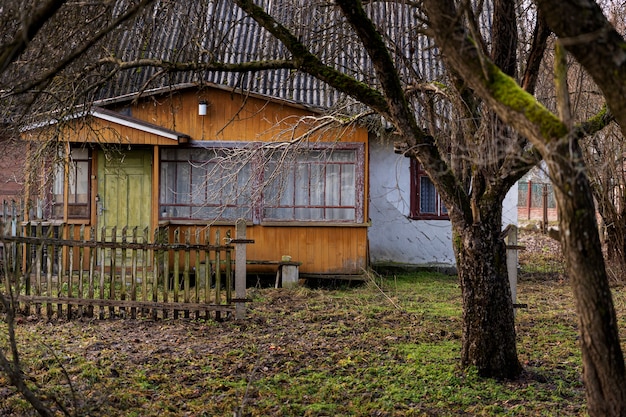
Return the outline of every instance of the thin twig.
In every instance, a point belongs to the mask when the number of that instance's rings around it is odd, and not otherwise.
[[[379,278],[383,278],[373,270],[364,270],[365,275],[369,278],[369,282],[374,285],[385,298],[398,310],[405,312],[405,310],[386,294],[382,288],[376,283],[376,281],[373,276],[374,275]]]

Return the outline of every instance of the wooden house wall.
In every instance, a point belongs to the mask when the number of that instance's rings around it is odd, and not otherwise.
[[[131,116],[169,129],[188,134],[192,140],[251,141],[286,141],[292,139],[294,135],[302,134],[310,130],[316,123],[313,119],[298,124],[299,128],[294,131],[293,127],[303,116],[317,116],[313,112],[301,106],[255,97],[250,97],[216,88],[209,88],[199,92],[195,91],[180,92],[166,97],[151,97],[133,106],[130,110]],[[343,129],[334,128],[312,136],[309,140],[356,142],[367,143],[367,133],[364,128],[356,129],[351,128]],[[198,104],[201,99],[207,102],[207,116],[198,116]]]
[[[287,141],[310,130],[316,122],[316,117],[300,123],[299,128],[292,129],[297,120],[307,116],[317,116],[305,108],[253,97],[248,97],[218,89],[207,89],[200,92],[190,91],[174,95],[171,99],[153,97],[130,108],[133,117],[190,135],[192,140],[222,141]],[[321,223],[302,223],[297,224],[273,225],[250,225],[247,230],[248,238],[256,241],[247,248],[248,259],[279,261],[283,255],[290,255],[294,261],[301,262],[300,272],[307,274],[360,274],[367,265],[367,225],[325,225]],[[309,141],[328,141],[357,142],[365,144],[365,174],[367,171],[367,129],[350,127],[345,129],[324,129],[310,137]],[[198,103],[201,99],[208,102],[207,116],[198,116]],[[364,218],[368,219],[367,208],[368,174],[366,174],[364,188]],[[248,271],[269,271],[271,267],[255,265],[248,265]],[[224,230],[229,229],[234,230],[234,225],[221,226]]]
[[[306,226],[274,226],[252,225],[247,228],[247,234],[246,238],[255,241],[247,245],[247,259],[253,261],[280,261],[284,255],[290,256],[293,261],[301,263],[299,271],[304,274],[312,274],[349,275],[362,274],[367,265],[367,228],[362,226],[347,227],[310,225]],[[230,225],[210,226],[210,235],[214,236],[216,229],[220,231],[223,245],[228,231],[231,231],[231,237],[234,238],[235,225]],[[171,241],[175,229],[179,227],[181,237],[189,230],[191,236],[195,236],[195,230],[199,228],[206,232],[205,226],[189,226],[171,225],[169,229]],[[275,272],[278,267],[259,264],[248,264],[247,272]],[[217,243],[211,239],[212,245]]]
[[[152,96],[139,101],[131,106],[118,105],[111,110],[123,111],[134,118],[188,135],[192,141],[288,141],[307,132],[320,123],[315,113],[303,107],[256,97],[250,97],[217,88],[209,88],[199,91],[193,89],[162,96]],[[290,255],[293,261],[301,262],[300,272],[312,274],[360,274],[367,265],[367,224],[349,224],[344,226],[339,223],[298,222],[292,223],[248,226],[248,238],[256,241],[248,247],[248,259],[278,261],[284,255]],[[146,225],[154,229],[159,223],[158,197],[159,193],[159,150],[161,146],[175,146],[176,141],[101,120],[96,120],[91,124],[86,124],[68,137],[69,142],[115,143],[153,146],[152,197],[152,225]],[[323,141],[357,142],[364,144],[364,219],[368,219],[367,207],[368,195],[368,147],[366,128],[319,129],[307,139],[312,142]],[[88,226],[96,224],[96,205],[93,199],[96,193],[92,191],[91,216]],[[198,116],[198,102],[204,99],[208,104],[207,116]],[[204,226],[192,222],[188,224],[177,222],[176,226],[196,228]],[[268,267],[250,265],[248,271],[267,271]],[[97,158],[93,158],[92,172],[97,173]],[[98,189],[95,175],[92,179],[92,189]],[[304,116],[313,116],[298,123],[297,128],[292,127]],[[234,225],[225,225],[221,228],[234,230]]]

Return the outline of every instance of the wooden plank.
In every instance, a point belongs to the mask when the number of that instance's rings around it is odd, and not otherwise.
[[[70,246],[65,248],[68,255],[68,264],[67,277],[68,285],[67,296],[72,299],[73,295],[73,277],[74,255],[74,247]],[[74,224],[69,225],[69,235],[74,238]],[[71,319],[72,314],[71,313],[71,305],[67,305],[67,316],[68,320]]]
[[[78,270],[78,288],[77,286],[78,295],[77,293],[78,298],[84,298],[84,292],[83,294],[84,289],[83,285],[84,273],[84,265],[85,255],[84,251],[85,251],[84,247],[79,247],[78,250],[79,259],[78,262],[79,269]],[[84,230],[85,232],[85,225],[81,225],[79,231],[79,239],[84,241],[85,237]],[[81,317],[83,314],[82,306],[81,306],[78,313]]]
[[[36,266],[36,274],[35,281],[36,279],[35,292],[35,296],[42,296],[42,273],[43,243],[36,246],[36,260],[35,258]],[[42,236],[42,226],[40,222],[36,227],[36,236]],[[35,308],[37,316],[41,314],[41,304],[36,304]]]
[[[130,293],[130,297],[132,301],[137,301],[137,291],[138,269],[138,254],[136,249],[132,249],[131,254],[131,274]],[[138,235],[137,230],[137,226],[134,226],[132,232],[132,241],[137,243]],[[135,308],[131,308],[131,318],[135,319],[137,312]]]
[[[25,263],[25,267],[24,270],[26,271],[25,278],[25,295],[31,295],[31,280],[30,278],[32,270],[32,247],[30,243],[25,245],[19,245],[24,246],[25,252],[20,259],[24,259]],[[32,230],[32,226],[29,221],[24,228],[24,233],[31,236]],[[30,309],[30,303],[26,303],[24,307],[24,312],[27,317],[31,314]]]
[[[100,264],[99,287],[99,295],[101,300],[104,300],[105,296],[104,297],[105,287],[105,273],[106,249],[102,248],[100,250]],[[101,233],[101,241],[104,242],[106,241],[106,228],[102,226]],[[104,319],[104,308],[100,305],[99,314],[100,319]]]
[[[184,259],[183,280],[184,292],[183,297],[183,301],[186,303],[190,303],[190,252],[187,248],[184,251]],[[185,233],[185,242],[189,247],[190,243],[190,232],[188,228]],[[189,310],[185,308],[184,315],[185,318],[189,318]]]
[[[126,300],[127,284],[126,270],[127,260],[127,253],[128,249],[121,249],[121,263],[119,267],[120,269],[120,300]],[[124,226],[122,229],[122,242],[126,244],[127,238],[128,226]],[[126,311],[122,306],[120,312],[125,316]]]
[[[156,250],[151,250],[153,258],[153,269],[152,294],[152,301],[157,303],[158,297],[158,287],[159,277],[161,273],[162,264],[160,262],[162,255]],[[154,232],[154,241],[158,241],[160,238],[160,231],[157,227]],[[157,318],[157,310],[153,308],[152,313],[153,320]]]
[[[47,265],[46,276],[46,294],[52,297],[53,291],[52,277],[52,273],[54,262],[53,263],[54,254],[54,246],[50,244],[47,246],[46,267]],[[48,303],[46,306],[46,312],[48,317],[52,317],[52,303]],[[47,234],[51,235],[53,231],[53,227],[49,225],[48,229]]]
[[[112,300],[116,299],[116,293],[115,289],[116,279],[115,281],[116,274],[116,270],[117,248],[115,247],[111,249],[110,257],[109,280],[109,290],[108,299]],[[117,239],[117,226],[113,226],[111,233],[111,242],[115,243]],[[114,317],[115,313],[115,310],[113,306],[109,306],[109,317]]]
[[[247,277],[246,268],[246,244],[237,244],[235,247],[236,264],[235,269],[235,297],[240,300],[244,299],[246,296],[246,275]],[[237,239],[245,239],[247,228],[245,221],[241,219],[237,221],[235,237]],[[241,320],[245,318],[245,303],[241,302],[235,303],[236,314],[236,319]]]
[[[90,299],[94,299],[95,285],[95,272],[97,256],[97,251],[94,247],[89,250],[89,270],[88,297]],[[96,234],[96,229],[92,226],[90,229],[90,240],[95,242],[97,237]],[[94,309],[93,311],[93,306],[88,306],[88,316],[93,317]]]
[[[215,296],[214,300],[215,304],[221,304],[221,266],[220,251],[215,251],[215,292]],[[215,233],[216,238],[216,242],[220,242],[220,230],[218,229]]]
[[[180,265],[179,252],[174,250],[174,260],[173,283],[173,300],[176,304],[179,300],[179,287],[180,283],[179,281]],[[176,228],[174,231],[174,243],[179,245],[180,241],[180,228]],[[174,310],[173,315],[175,320],[178,318],[178,310]]]
[[[221,304],[222,305],[199,303],[179,303],[169,302],[167,303],[159,302],[123,300],[97,299],[83,299],[63,297],[31,296],[19,295],[18,302],[50,303],[49,304],[59,301],[63,303],[70,303],[77,305],[108,307],[122,307],[129,308],[133,307],[138,308],[162,310],[167,310],[174,309],[183,310],[187,308],[210,311],[216,311],[235,312],[234,306]]]
[[[141,248],[141,258],[143,261],[143,265],[141,274],[142,286],[142,300],[147,301],[148,299],[148,290],[147,286],[148,282],[148,269],[150,265],[151,251],[145,248]],[[146,227],[143,232],[143,239],[144,243],[148,242],[150,238],[148,238],[150,228]],[[142,314],[143,316],[147,315],[148,311],[147,309],[142,309]],[[156,264],[152,263],[154,271],[152,275],[156,275]]]

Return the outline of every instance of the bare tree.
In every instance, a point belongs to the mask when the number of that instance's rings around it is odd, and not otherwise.
[[[454,242],[464,303],[462,365],[475,365],[482,376],[515,377],[522,371],[516,353],[512,303],[506,274],[505,247],[501,229],[502,200],[510,187],[542,157],[546,160],[558,192],[564,246],[581,317],[582,347],[591,413],[624,414],[623,362],[593,210],[590,184],[587,179],[578,139],[603,127],[608,119],[606,111],[584,124],[574,125],[566,97],[558,101],[559,118],[532,96],[549,32],[546,21],[599,86],[619,124],[625,126],[624,93],[621,40],[593,1],[563,4],[556,0],[538,0],[540,12],[531,31],[529,25],[519,25],[520,17],[535,16],[530,4],[499,0],[478,3],[432,0],[420,2],[296,1],[257,3],[247,0],[220,1],[184,3],[162,0],[139,17],[139,23],[88,43],[79,43],[76,52],[56,61],[59,76],[50,79],[46,70],[33,80],[19,83],[7,97],[28,93],[32,104],[65,110],[78,102],[87,103],[97,95],[114,96],[125,74],[132,74],[146,86],[183,79],[188,74],[197,81],[216,73],[243,89],[253,88],[271,77],[281,77],[283,87],[311,76],[325,84],[330,98],[324,104],[349,96],[353,108],[367,107],[379,115],[381,126],[392,126],[402,153],[421,162],[447,205],[453,226]],[[235,47],[242,38],[255,47],[253,53],[241,53]],[[232,11],[231,26],[221,21],[225,8]],[[90,57],[77,66],[78,51],[90,51]],[[36,50],[21,53],[29,62],[38,56]],[[43,97],[53,97],[61,105],[52,107]],[[116,13],[121,6],[116,2],[104,2]],[[184,15],[185,26],[172,23]],[[237,24],[248,28],[248,33],[236,30]],[[32,67],[16,66],[26,72]],[[156,71],[139,71],[148,66]],[[176,40],[166,45],[164,39]]]
[[[62,67],[63,71],[34,99],[35,107],[56,108],[62,113],[72,104],[89,101],[98,95],[115,96],[129,79],[140,89],[183,79],[202,80],[214,73],[243,89],[253,88],[271,77],[280,77],[283,90],[312,78],[323,84],[323,94],[329,98],[319,103],[332,105],[341,99],[359,112],[364,106],[376,113],[382,130],[390,126],[398,140],[398,149],[410,158],[417,158],[429,175],[445,202],[453,226],[455,250],[464,303],[463,318],[462,365],[477,367],[481,375],[499,377],[516,377],[521,371],[516,349],[513,309],[506,267],[505,245],[502,233],[502,202],[509,189],[540,157],[526,139],[501,122],[499,116],[488,109],[455,68],[444,69],[438,47],[429,36],[430,27],[420,5],[407,2],[356,2],[339,0],[334,5],[324,1],[290,1],[257,4],[248,0],[180,3],[163,0],[141,15],[134,26],[129,25],[89,46],[90,56]],[[524,47],[519,46],[518,17],[524,15],[508,1],[484,3],[482,8],[465,7],[463,17],[485,56],[491,57],[506,74],[519,77],[532,92],[548,33],[542,20],[531,30],[525,25]],[[26,83],[12,91],[16,93],[38,91],[40,84]],[[519,65],[519,50],[529,58],[525,65]],[[53,107],[48,97],[55,97],[62,105]],[[251,44],[256,48],[241,52]]]
[[[506,76],[475,47],[460,19],[454,1],[428,1],[424,2],[438,43],[444,50],[449,63],[461,73],[464,78],[500,117],[530,139],[546,160],[558,199],[562,243],[577,304],[580,327],[585,381],[590,415],[626,415],[626,389],[624,383],[624,362],[619,341],[616,319],[598,235],[593,198],[579,141],[580,136],[604,119],[607,113],[601,113],[587,124],[575,126],[571,122],[563,52],[557,48],[556,63],[558,116],[539,104],[533,97],[524,93],[514,80]],[[561,37],[564,45],[591,75],[602,90],[611,110],[622,126],[626,116],[623,111],[623,101],[616,96],[624,93],[623,71],[615,64],[617,47],[624,42],[604,17],[598,5],[593,2],[580,2],[576,3],[542,0],[537,2],[550,27]],[[570,16],[580,16],[573,25]]]
[[[47,0],[43,2],[35,1],[4,1],[0,7],[0,27],[2,31],[0,38],[0,121],[5,146],[14,140],[20,125],[26,120],[29,113],[46,113],[49,119],[52,111],[63,109],[68,112],[75,111],[74,107],[80,99],[74,90],[65,88],[70,84],[63,82],[63,71],[82,57],[87,50],[113,30],[132,18],[153,0],[141,0],[124,4],[115,4],[109,1],[93,2],[87,7],[64,0]],[[0,368],[7,376],[10,382],[41,416],[57,415],[52,406],[40,398],[36,389],[29,385],[22,370],[15,330],[15,318],[17,310],[16,294],[12,290],[11,282],[20,285],[16,271],[7,265],[6,253],[2,273],[7,293],[0,294],[0,300],[8,328],[8,351],[0,350]],[[55,404],[64,415],[70,415],[69,411],[61,404]],[[35,106],[41,96],[48,99],[40,100],[45,107],[45,111]]]

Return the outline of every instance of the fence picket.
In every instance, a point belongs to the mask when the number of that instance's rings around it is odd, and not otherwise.
[[[105,286],[105,269],[106,251],[105,247],[106,239],[106,229],[103,227],[101,230],[101,236],[100,236],[102,245],[99,249],[100,259],[99,290],[99,295],[101,300],[104,300]],[[104,319],[104,305],[100,305],[99,311],[99,315],[100,319]]]
[[[201,274],[201,266],[200,252],[199,248],[196,248],[195,253],[195,265],[194,267],[195,273],[194,301],[199,304],[200,300],[199,294],[202,279]],[[194,242],[197,246],[201,244],[201,233],[199,229],[196,229],[195,234],[195,238]],[[200,311],[196,309],[195,314],[196,319],[200,319]]]
[[[136,301],[136,289],[137,291],[136,285],[138,277],[137,276],[137,267],[138,269],[137,261],[137,250],[134,246],[131,252],[131,274],[130,293],[130,297],[132,301]],[[137,227],[135,226],[132,231],[132,242],[137,244]],[[134,319],[136,318],[136,308],[132,307],[131,310],[131,318]]]
[[[32,270],[32,261],[31,252],[32,248],[30,243],[26,243],[24,246],[24,250],[25,254],[21,255],[20,259],[25,259],[24,268],[26,272],[24,279],[24,291],[26,296],[31,296],[31,280],[30,278]],[[24,311],[27,316],[31,315],[31,306],[30,302],[26,302],[24,306]],[[32,227],[31,223],[27,222],[24,228],[27,235],[31,236]],[[18,235],[21,236],[21,230],[19,229]]]
[[[96,308],[100,319],[120,315],[136,318],[138,314],[167,318],[170,313],[173,317],[198,318],[214,310],[218,319],[222,312],[232,313],[236,310],[231,303],[232,273],[232,246],[220,245],[221,236],[218,229],[214,234],[214,244],[209,244],[213,238],[208,227],[200,229],[173,229],[171,235],[167,226],[155,229],[152,240],[149,228],[121,228],[119,234],[116,228],[86,229],[85,225],[53,224],[38,222],[26,222],[8,236],[6,220],[0,226],[0,238],[3,244],[3,264],[0,270],[0,290],[14,284],[20,305],[29,309],[34,304],[36,314],[42,314],[42,306],[47,317],[60,317],[93,316]],[[20,271],[21,276],[14,276],[13,271]]]
[[[68,257],[68,264],[67,275],[68,287],[67,294],[68,298],[73,298],[73,282],[74,260],[74,247],[67,246],[63,248],[67,251]],[[74,225],[69,225],[69,236],[65,238],[74,239]],[[68,303],[67,308],[67,315],[68,321],[72,316],[71,312],[72,308],[72,305]]]
[[[95,271],[97,255],[97,250],[95,244],[97,240],[96,231],[95,227],[92,226],[90,229],[90,240],[93,245],[89,249],[89,273],[88,294],[88,298],[92,300],[94,299],[95,287]],[[88,305],[88,316],[93,318],[94,309],[94,305]]]
[[[35,260],[36,274],[35,281],[36,279],[35,292],[36,296],[42,296],[42,267],[43,247],[43,243],[36,246],[36,258]],[[42,236],[42,226],[40,222],[36,227],[37,236]],[[41,314],[41,303],[36,303],[35,307],[37,316]]]
[[[50,299],[53,295],[52,290],[52,273],[54,262],[53,263],[54,251],[54,247],[51,243],[47,247],[46,266],[47,264],[46,277],[46,293]],[[46,306],[47,317],[52,317],[52,303],[48,302]],[[48,230],[47,237],[49,238],[52,236],[53,228],[48,226]]]
[[[183,289],[184,293],[183,295],[184,303],[190,303],[190,248],[189,250],[191,244],[190,239],[190,232],[188,229],[185,233],[185,241],[184,258],[183,281]],[[189,318],[189,310],[185,308],[184,315],[185,318]]]
[[[84,291],[83,285],[84,275],[85,249],[82,245],[78,247],[78,271],[77,294],[78,298],[84,298],[83,289]],[[81,225],[79,229],[79,240],[84,242],[85,238],[85,225]],[[83,315],[83,306],[79,304],[78,309],[78,315],[81,316]]]
[[[174,251],[174,267],[172,280],[173,284],[173,298],[174,302],[178,302],[179,292],[179,284],[180,260],[178,254]],[[180,243],[180,228],[176,228],[174,231],[174,244],[178,246]],[[174,319],[178,319],[178,310],[174,309],[173,313]],[[169,274],[168,277],[169,280]]]
[[[148,300],[147,283],[147,272],[150,262],[149,262],[151,251],[146,249],[144,244],[142,247],[141,251],[142,257],[144,263],[141,274],[142,286],[142,290],[143,300]],[[148,238],[149,234],[149,229],[150,228],[146,227],[143,232],[143,242],[146,243],[150,240]],[[142,315],[144,316],[149,313],[146,311],[148,310],[142,309]],[[154,272],[153,275],[157,275]]]
[[[108,299],[114,301],[116,292],[115,290],[116,280],[116,274],[117,246],[115,245],[117,242],[117,227],[113,226],[111,233],[111,238],[110,242],[112,242],[114,246],[110,250],[110,257],[109,288],[109,292]],[[115,317],[115,307],[110,305],[109,309],[109,313],[110,317]]]
[[[216,249],[215,254],[215,304],[221,304],[221,262],[220,251]],[[216,241],[215,245],[219,247],[220,243],[220,232],[221,231],[217,230],[215,236]]]
[[[122,301],[126,300],[127,279],[126,275],[127,259],[127,248],[122,247],[121,250],[121,264],[119,265],[120,273],[120,298]],[[122,243],[124,246],[127,242],[127,226],[122,227]],[[126,309],[122,306],[120,309],[120,313],[124,318],[126,314]]]

